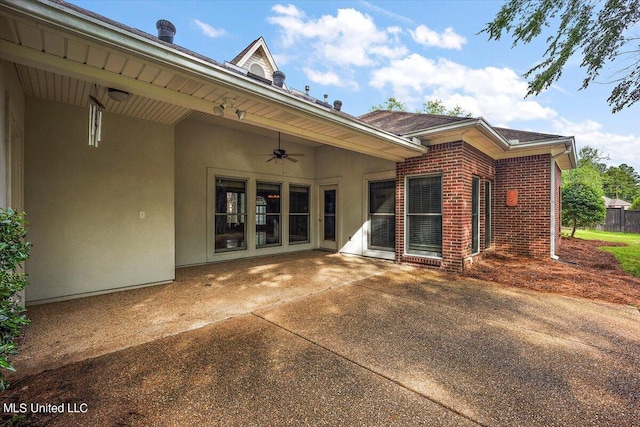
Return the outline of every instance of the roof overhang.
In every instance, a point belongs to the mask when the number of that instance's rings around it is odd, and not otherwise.
[[[464,141],[497,160],[502,159],[544,154],[548,154],[552,156],[562,170],[577,168],[577,160],[574,137],[565,137],[526,142],[508,140],[499,133],[483,118],[471,118],[466,120],[420,130],[403,135],[408,138],[418,138],[424,144],[428,146],[457,141]]]
[[[222,65],[181,48],[120,26],[62,4],[50,1],[3,0],[0,6],[0,58],[33,69],[48,73],[44,80],[56,80],[59,76],[105,87],[114,87],[154,101],[177,110],[172,120],[178,121],[193,111],[212,114],[214,106],[219,105],[225,97],[233,98],[237,107],[247,112],[244,123],[356,152],[399,162],[426,152],[427,148],[408,139],[379,129],[356,120],[352,117],[301,98],[277,87],[269,86],[227,69]],[[224,120],[237,120],[234,113]]]

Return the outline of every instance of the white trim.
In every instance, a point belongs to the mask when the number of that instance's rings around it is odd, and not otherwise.
[[[342,203],[340,199],[339,182],[340,181],[332,183],[328,182],[318,185],[318,200],[317,204],[318,208],[317,235],[317,247],[320,249],[334,250],[340,252],[343,245],[341,239],[341,211]],[[330,191],[334,189],[336,193],[335,220],[334,228],[335,226],[335,245],[327,242],[332,242],[323,239],[324,233],[324,204],[323,195],[324,191]]]
[[[403,247],[403,256],[408,256],[419,257],[427,259],[442,260],[444,252],[444,242],[441,240],[441,256],[434,255],[430,255],[420,251],[413,252],[409,252],[408,247],[409,222],[408,219],[408,205],[409,201],[408,194],[409,189],[408,180],[414,178],[439,176],[441,180],[441,217],[444,218],[443,209],[444,196],[442,189],[444,186],[444,182],[443,173],[427,173],[421,174],[405,175],[404,180],[404,224]],[[442,232],[444,227],[444,221],[441,222]],[[444,232],[441,233],[444,237]]]
[[[555,213],[557,201],[555,187],[556,189],[556,175],[555,170],[556,162],[554,158],[551,158],[550,163],[550,169],[551,173],[550,180],[551,184],[550,185],[550,204],[551,208],[550,217],[551,221],[550,222],[550,255],[552,259],[558,259],[556,252],[556,220]]]
[[[309,250],[316,248],[316,238],[313,220],[315,207],[313,202],[314,198],[314,180],[303,178],[220,168],[208,167],[206,175],[206,229],[204,238],[206,239],[206,263],[228,260]],[[215,177],[221,177],[246,181],[247,204],[246,209],[246,249],[226,252],[216,252],[213,231],[215,212]],[[257,182],[266,182],[279,183],[281,187],[281,194],[287,195],[281,203],[281,244],[277,246],[268,246],[256,248],[255,196]],[[288,237],[289,218],[288,211],[288,192],[290,184],[308,186],[310,190],[310,241],[306,243],[289,244]],[[181,268],[187,265],[180,265]]]
[[[395,260],[395,247],[391,251],[387,251],[376,249],[369,249],[369,234],[370,230],[369,211],[369,182],[396,180],[396,173],[394,169],[393,171],[389,171],[363,174],[363,203],[362,220],[363,224],[362,241],[362,255],[365,256],[390,260]],[[397,224],[397,215],[394,214]],[[396,196],[397,194],[397,184],[396,186]]]
[[[471,204],[472,222],[473,220],[473,206],[474,202],[477,202],[477,221],[476,219],[477,241],[478,247],[477,251],[473,251],[473,222],[472,224],[471,247],[472,251],[471,256],[475,256],[481,253],[482,243],[480,239],[481,235],[481,228],[480,230],[481,218],[481,196],[480,198],[482,179],[476,175],[472,175],[472,197]],[[473,199],[473,184],[474,180],[478,182],[476,200]]]

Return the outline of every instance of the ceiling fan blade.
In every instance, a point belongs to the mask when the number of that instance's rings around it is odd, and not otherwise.
[[[287,153],[288,156],[294,156],[301,157],[305,157],[305,154],[299,153]]]
[[[285,157],[283,158],[292,162],[297,162],[299,161],[295,159],[290,157],[290,155],[288,155]]]
[[[275,160],[277,158],[274,156],[265,161],[268,162]]]

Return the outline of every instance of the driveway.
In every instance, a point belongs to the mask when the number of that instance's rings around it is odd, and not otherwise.
[[[181,271],[175,284],[111,295],[33,307],[34,318],[21,359],[29,374],[19,379],[2,397],[3,403],[19,402],[64,403],[86,411],[25,415],[35,425],[262,425],[597,426],[640,426],[640,313],[636,308],[502,287],[492,284],[367,259],[311,252],[285,257],[233,262]],[[23,362],[48,349],[35,345],[40,327],[47,329],[50,345],[75,333],[78,341],[92,343],[63,355],[45,371]],[[104,319],[102,338],[114,334],[122,350],[100,350],[93,356],[84,356],[99,340],[88,331],[84,338],[77,335],[91,316]],[[45,319],[66,318],[61,312],[75,305],[92,309],[54,327]],[[116,330],[122,319],[140,321],[128,330],[139,330],[139,342]],[[176,286],[183,301],[156,297]],[[215,286],[218,282],[235,286],[234,291]],[[220,314],[210,306],[220,307],[235,306]],[[111,314],[105,319],[100,313],[102,308]],[[133,310],[145,301],[145,309]]]

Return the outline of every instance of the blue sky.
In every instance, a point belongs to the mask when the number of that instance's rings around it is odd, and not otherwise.
[[[606,83],[616,69],[610,66],[602,72],[600,82],[579,91],[583,77],[578,58],[570,61],[559,81],[542,95],[525,97],[527,86],[522,74],[538,62],[544,52],[544,36],[533,43],[513,48],[509,35],[498,42],[487,40],[486,34],[478,34],[499,10],[502,1],[283,1],[115,1],[71,1],[70,2],[137,29],[155,34],[155,22],[160,18],[172,20],[177,29],[175,43],[221,62],[232,59],[256,38],[264,38],[280,69],[286,73],[287,86],[301,90],[309,84],[313,96],[320,99],[327,93],[330,101],[343,100],[343,111],[358,116],[392,96],[405,103],[409,111],[418,110],[428,99],[440,99],[450,107],[458,105],[475,116],[482,116],[492,125],[539,132],[575,136],[578,149],[588,144],[611,156],[610,165],[628,164],[640,173],[640,103],[614,115],[605,101],[613,87]]]

